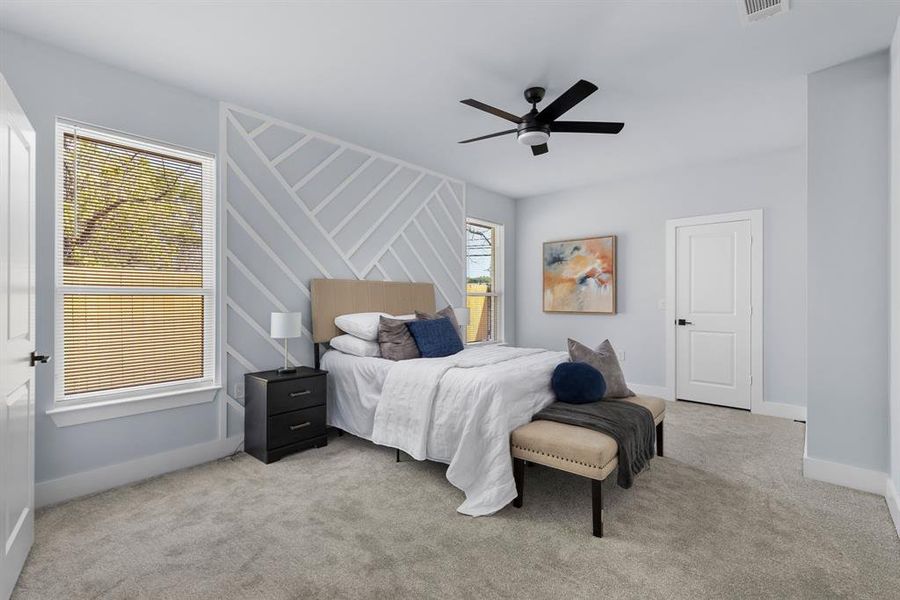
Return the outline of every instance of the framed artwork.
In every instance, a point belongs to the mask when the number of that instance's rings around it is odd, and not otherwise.
[[[548,242],[543,244],[543,312],[616,314],[616,235],[607,236]]]

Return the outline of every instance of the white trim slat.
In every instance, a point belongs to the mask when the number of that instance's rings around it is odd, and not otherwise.
[[[340,193],[351,183],[356,179],[356,177],[375,161],[377,157],[371,156],[367,159],[319,203],[312,211],[313,215],[316,215],[324,208]]]

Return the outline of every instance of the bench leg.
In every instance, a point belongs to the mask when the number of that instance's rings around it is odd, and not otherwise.
[[[657,455],[661,457],[664,456],[664,421],[660,421],[660,423],[656,427],[656,437]]]
[[[517,496],[513,501],[513,506],[517,508],[521,508],[523,504],[524,480],[525,468],[525,462],[523,459],[513,458],[513,467],[515,483],[517,492]]]
[[[593,531],[593,535],[599,538],[603,538],[602,505],[602,481],[598,480],[592,479],[592,509]]]

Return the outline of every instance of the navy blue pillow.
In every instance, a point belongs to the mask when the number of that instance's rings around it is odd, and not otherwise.
[[[589,364],[581,362],[567,362],[559,364],[555,369],[551,379],[551,386],[559,402],[580,404],[598,401],[604,397],[606,390],[606,382],[601,372]]]
[[[431,358],[449,356],[461,351],[463,347],[460,337],[454,326],[448,318],[410,321],[406,324],[417,346],[422,357]]]

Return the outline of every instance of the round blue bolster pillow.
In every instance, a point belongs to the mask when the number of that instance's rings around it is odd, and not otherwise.
[[[606,390],[606,382],[601,372],[589,364],[581,362],[567,362],[559,364],[555,369],[551,379],[551,386],[559,402],[580,404],[598,401],[604,397]]]

